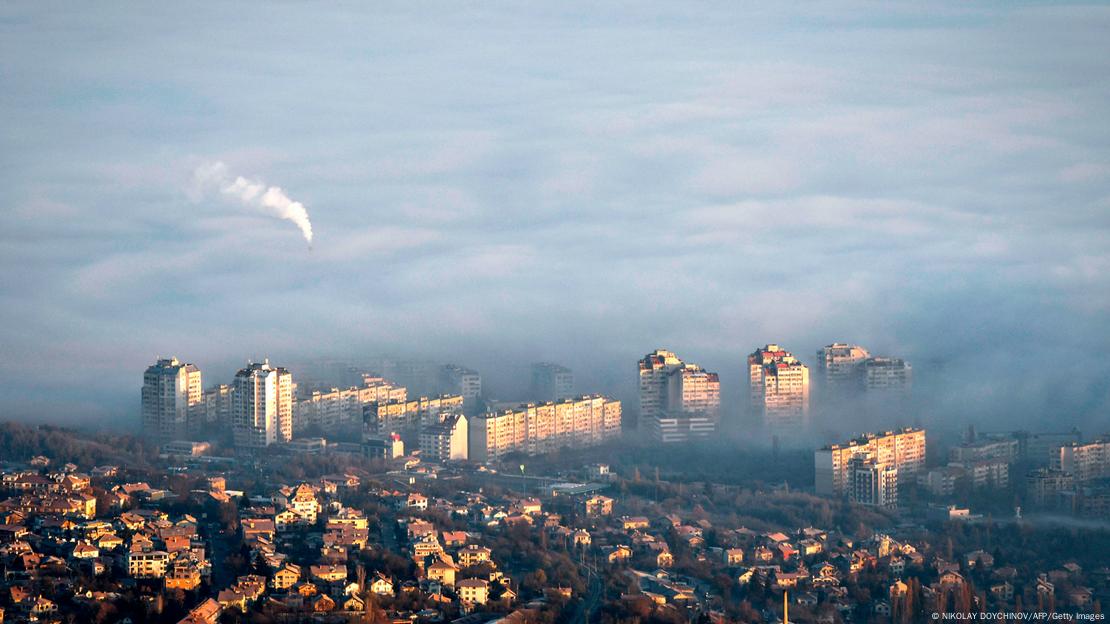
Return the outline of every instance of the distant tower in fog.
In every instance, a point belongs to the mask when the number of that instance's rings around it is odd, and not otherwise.
[[[567,398],[572,398],[574,391],[574,378],[571,369],[556,364],[544,362],[540,363],[533,363],[531,369],[531,400],[542,402],[556,401]]]
[[[912,385],[912,366],[903,359],[886,357],[872,357],[862,363],[861,386],[867,394],[882,393],[903,397],[908,396]]]
[[[777,436],[797,435],[804,431],[808,425],[809,407],[809,369],[789,352],[775,344],[768,344],[749,355],[747,360],[750,380],[750,395],[751,407],[755,415],[762,417],[763,423],[771,434]]]
[[[641,428],[652,426],[652,422],[660,417],[666,409],[666,375],[682,366],[683,362],[672,352],[659,349],[645,356],[639,363],[639,376],[640,422]]]
[[[226,384],[219,384],[203,392],[204,419],[200,419],[199,427],[231,429],[233,386]]]
[[[269,366],[268,360],[261,363],[252,363],[236,373],[232,395],[232,415],[234,440],[236,447],[259,448],[291,441],[293,428],[292,395],[292,375],[287,369]]]
[[[201,372],[196,365],[182,363],[175,358],[161,359],[146,369],[141,393],[143,434],[161,441],[184,439],[188,436],[190,421],[198,416],[198,412],[203,406]]]
[[[824,396],[841,399],[849,397],[858,393],[860,389],[860,365],[870,357],[868,350],[860,346],[843,343],[833,343],[818,350],[816,359],[817,375]]]
[[[477,401],[482,393],[482,382],[480,374],[476,371],[459,365],[448,364],[442,366],[439,373],[441,390],[449,394],[461,395],[464,400],[464,404],[468,411],[475,409]]]

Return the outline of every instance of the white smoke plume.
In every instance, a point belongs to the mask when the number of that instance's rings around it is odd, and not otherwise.
[[[293,222],[300,230],[310,248],[313,241],[313,230],[305,205],[288,197],[280,187],[267,185],[260,181],[252,181],[240,176],[233,176],[223,162],[216,161],[202,164],[195,169],[194,176],[198,193],[205,193],[214,188],[224,195],[232,198],[244,205],[260,209],[275,217]]]

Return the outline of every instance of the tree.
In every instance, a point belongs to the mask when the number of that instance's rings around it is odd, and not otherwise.
[[[522,587],[537,594],[542,594],[544,589],[548,584],[548,580],[546,572],[542,569],[537,569],[525,576],[522,582]]]

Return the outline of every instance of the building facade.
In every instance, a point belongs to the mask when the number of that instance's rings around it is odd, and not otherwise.
[[[476,415],[469,421],[469,455],[471,460],[484,462],[497,460],[509,453],[521,453],[529,455],[548,453],[564,447],[579,448],[596,445],[619,436],[621,432],[621,402],[596,395],[540,404],[530,403],[513,408]]]
[[[441,421],[447,414],[462,413],[464,406],[464,398],[460,395],[444,395],[437,397],[421,397],[417,399],[380,401],[367,403],[363,409],[363,418],[366,435],[386,435],[392,433],[399,433],[411,444],[418,445],[419,432],[423,427]]]
[[[640,415],[640,426],[655,441],[661,443],[678,443],[700,438],[709,438],[718,431],[720,412],[720,387],[718,374],[704,370],[695,364],[685,363],[672,352],[660,349],[647,355],[639,361]]]
[[[439,375],[441,392],[450,395],[458,395],[463,397],[465,409],[474,409],[482,393],[482,382],[480,374],[476,371],[459,365],[449,364],[441,367]]]
[[[994,460],[1001,460],[1011,464],[1019,460],[1019,441],[1015,438],[1003,438],[1001,439],[990,439],[969,443],[965,443],[949,449],[949,461],[961,463]]]
[[[364,409],[367,404],[374,403],[403,402],[407,401],[407,389],[387,382],[379,377],[366,376],[363,387],[333,388],[328,391],[315,391],[297,401],[294,406],[294,423],[297,431],[316,426],[330,433],[338,428],[361,426],[363,422]]]
[[[203,415],[203,395],[200,369],[194,365],[180,362],[177,358],[161,359],[146,369],[141,393],[141,410],[144,435],[162,441],[184,439],[189,435],[192,424]]]
[[[556,364],[543,362],[531,364],[531,399],[542,402],[551,402],[573,397],[574,387],[574,378],[571,369]]]
[[[291,373],[283,368],[270,366],[268,360],[261,363],[251,363],[235,375],[233,398],[233,433],[235,445],[244,448],[261,448],[277,443],[286,443],[292,441],[293,427],[293,407],[292,402],[293,382]]]
[[[749,355],[747,360],[750,380],[750,399],[752,412],[761,419],[768,432],[775,436],[788,436],[805,431],[808,426],[809,410],[809,369],[789,352],[775,344],[768,344]]]
[[[869,454],[879,465],[897,467],[902,483],[910,483],[925,471],[926,439],[925,430],[920,428],[907,428],[901,430],[869,434],[845,443],[827,446],[815,452],[815,490],[820,495],[842,496],[847,493],[850,463],[854,456],[861,453]]]
[[[462,414],[446,415],[442,421],[425,426],[420,435],[420,446],[422,457],[433,461],[464,460],[468,459],[468,418]]]
[[[1029,472],[1026,476],[1026,503],[1034,507],[1047,508],[1057,508],[1070,506],[1071,496],[1075,490],[1075,478],[1068,472],[1051,468],[1042,468]]]
[[[688,363],[666,374],[666,408],[663,414],[654,420],[652,433],[655,441],[663,443],[680,442],[696,439],[708,439],[718,431],[720,417],[720,382],[717,373],[708,372],[693,364]]]
[[[362,446],[364,456],[370,459],[392,460],[403,456],[405,452],[403,440],[399,434],[394,433],[382,436],[364,436]]]
[[[825,395],[836,398],[845,398],[853,395],[857,392],[859,385],[859,366],[871,356],[865,347],[843,343],[833,343],[818,350],[816,359],[817,375],[825,391]]]
[[[234,386],[226,384],[220,384],[205,391],[203,395],[204,426],[228,429],[231,427],[232,415],[232,398]]]
[[[1072,475],[1077,482],[1083,482],[1106,478],[1110,478],[1110,436],[1104,436],[1098,440],[1084,444],[1074,443],[1062,446],[1058,450],[1055,467]]]
[[[912,385],[912,366],[902,358],[884,357],[872,357],[864,361],[861,366],[861,381],[863,392],[870,394],[880,393],[901,396],[909,396]]]
[[[856,452],[848,462],[848,483],[847,494],[850,501],[860,504],[886,508],[896,507],[898,500],[898,467],[879,462],[872,451]]]

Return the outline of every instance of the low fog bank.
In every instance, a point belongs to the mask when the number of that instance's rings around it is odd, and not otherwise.
[[[862,432],[917,424],[939,434],[956,435],[971,424],[980,430],[1063,431],[1077,426],[1089,437],[1110,428],[1110,364],[1090,355],[1077,356],[1076,347],[1064,341],[1024,341],[945,345],[923,339],[921,343],[942,349],[894,347],[838,335],[821,342],[777,336],[728,347],[685,346],[679,341],[643,341],[638,349],[592,349],[584,344],[523,344],[499,347],[492,338],[485,349],[475,344],[440,353],[432,344],[423,349],[386,348],[337,350],[327,354],[285,347],[230,356],[224,351],[205,355],[211,344],[151,352],[147,358],[133,357],[126,370],[110,362],[73,371],[66,384],[6,386],[4,419],[126,430],[137,428],[142,370],[157,357],[173,355],[202,367],[205,387],[231,382],[235,371],[251,359],[269,358],[272,364],[290,367],[296,381],[338,385],[351,382],[333,373],[347,363],[357,371],[380,372],[382,359],[461,364],[481,372],[485,398],[502,401],[535,400],[529,393],[531,362],[551,360],[574,370],[576,393],[602,393],[624,401],[626,419],[635,420],[638,415],[637,360],[655,348],[669,348],[685,359],[721,375],[723,431],[730,437],[741,438],[759,424],[748,411],[746,354],[773,338],[811,367],[811,412],[814,444]],[[907,358],[913,364],[913,389],[908,401],[885,398],[835,403],[829,400],[816,374],[814,351],[835,339],[858,342],[876,354]]]

